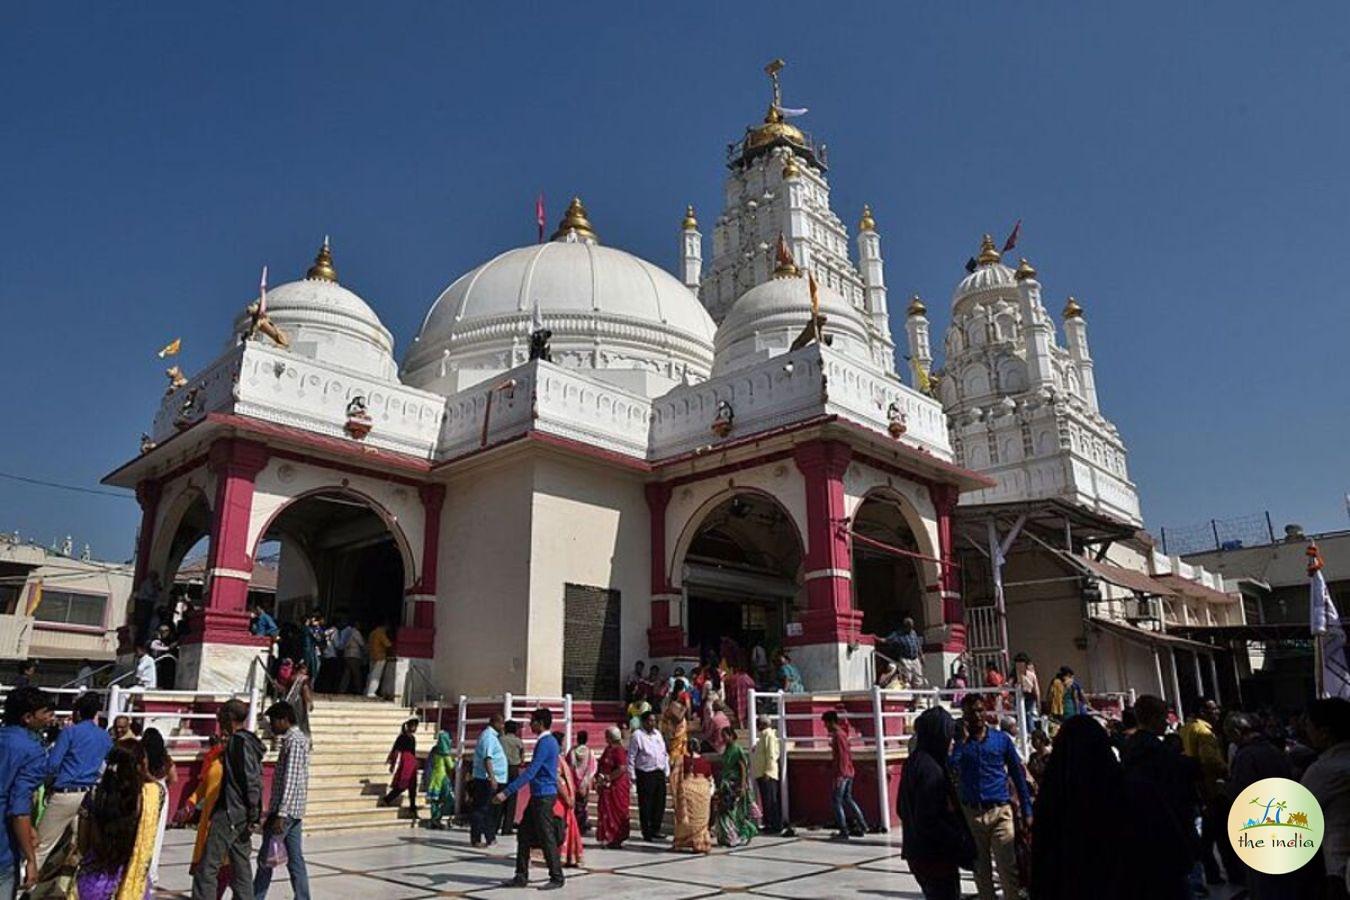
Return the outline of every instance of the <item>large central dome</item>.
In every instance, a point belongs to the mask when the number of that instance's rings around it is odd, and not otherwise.
[[[403,379],[408,385],[450,394],[486,380],[527,360],[532,316],[537,301],[544,327],[552,332],[551,351],[555,364],[594,371],[596,377],[646,396],[656,396],[686,380],[703,380],[711,371],[715,325],[692,291],[663,269],[623,251],[599,245],[578,201],[574,202],[554,241],[507,251],[457,279],[435,300],[404,363]]]

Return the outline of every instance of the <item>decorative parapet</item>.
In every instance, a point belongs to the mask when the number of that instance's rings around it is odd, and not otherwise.
[[[677,455],[727,439],[764,432],[823,415],[835,415],[922,449],[945,461],[952,458],[946,421],[939,402],[825,347],[814,344],[697,384],[677,388],[653,401],[650,449],[653,460]]]
[[[445,399],[445,410],[436,453],[438,459],[452,458],[533,431],[555,435],[641,459],[646,457],[650,404],[646,399],[586,375],[542,360],[534,360]]]
[[[443,398],[438,395],[324,365],[292,353],[249,341],[233,348],[183,386],[166,396],[154,421],[152,436],[157,443],[212,412],[232,413],[427,459],[432,455],[441,423]],[[359,397],[371,428],[360,437],[349,427],[352,405]]]

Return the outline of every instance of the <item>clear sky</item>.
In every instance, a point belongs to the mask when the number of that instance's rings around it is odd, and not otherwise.
[[[324,233],[331,233],[341,278],[374,305],[404,352],[434,297],[458,275],[504,248],[534,241],[533,196],[545,192],[551,226],[571,193],[582,194],[603,240],[673,268],[683,207],[692,201],[709,227],[720,204],[725,146],[762,115],[768,98],[763,63],[782,55],[786,105],[811,107],[803,126],[829,144],[834,207],[852,229],[864,201],[876,211],[897,334],[910,293],[926,298],[940,343],[952,289],[985,230],[1001,239],[1016,218],[1024,219],[1020,249],[1036,263],[1052,312],[1073,292],[1085,306],[1103,411],[1120,426],[1151,529],[1262,511],[1316,530],[1346,527],[1350,299],[1340,273],[1350,255],[1350,4],[1338,3],[779,3],[349,3],[5,4],[0,7],[0,382],[6,386],[0,472],[91,487],[135,452],[166,384],[154,350],[181,335],[185,370],[197,370],[222,350],[265,262],[277,283],[302,275]],[[134,501],[0,482],[0,526],[46,542],[68,533],[106,558],[129,557],[139,513]]]

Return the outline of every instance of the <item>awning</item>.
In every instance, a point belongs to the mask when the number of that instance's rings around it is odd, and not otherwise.
[[[1234,604],[1240,601],[1240,596],[1215,590],[1196,581],[1173,574],[1158,575],[1153,579],[1174,589],[1177,593],[1190,598],[1212,603]]]
[[[1066,554],[1061,554],[1076,564],[1086,569],[1090,573],[1112,584],[1149,596],[1178,596],[1177,590],[1144,573],[1112,564],[1074,555]]]
[[[1192,638],[1206,638],[1226,643],[1230,641],[1312,641],[1309,623],[1277,623],[1203,626],[1199,625],[1184,625],[1169,626],[1173,633]]]
[[[1094,628],[1122,639],[1156,648],[1179,649],[1212,653],[1226,648],[1191,640],[1171,634],[1139,628],[1129,624],[1096,617],[1089,617],[1087,621],[1090,628]]]

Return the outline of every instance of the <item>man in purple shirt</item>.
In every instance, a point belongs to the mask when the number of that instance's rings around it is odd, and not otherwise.
[[[642,839],[649,842],[659,840],[665,810],[666,796],[666,783],[670,767],[668,752],[663,737],[655,728],[655,714],[649,710],[641,715],[640,729],[632,734],[628,750],[628,765],[630,776],[636,784]]]

